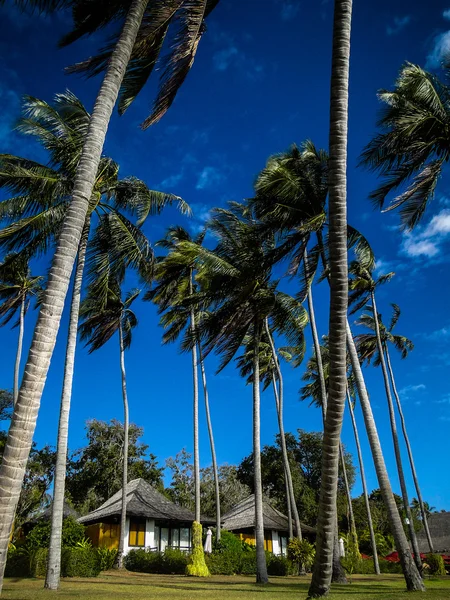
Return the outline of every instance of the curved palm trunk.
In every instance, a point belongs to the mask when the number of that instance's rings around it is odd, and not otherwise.
[[[379,438],[358,356],[349,324],[347,322],[347,342],[349,355],[364,419],[379,484],[383,499],[388,515],[390,526],[400,560],[408,591],[424,591],[425,587],[412,557],[408,542],[403,527],[398,509],[392,491],[383,455]]]
[[[54,590],[58,589],[60,582],[61,558],[62,532],[64,506],[69,420],[76,348],[82,283],[89,230],[90,220],[88,216],[81,238],[73,287],[65,361],[63,385],[60,409],[53,497],[49,551],[45,587]]]
[[[271,349],[272,357],[277,373],[279,387],[277,413],[281,447],[286,478],[290,501],[292,514],[295,522],[296,537],[301,541],[302,537],[301,526],[298,511],[296,504],[291,472],[287,450],[285,436],[283,416],[283,379],[279,362],[267,318],[265,320],[265,330],[269,343]]]
[[[128,11],[120,38],[112,55],[93,110],[75,181],[72,200],[66,215],[49,274],[48,284],[40,310],[32,341],[19,395],[6,442],[0,473],[0,590],[2,585],[10,535],[34,432],[41,398],[54,347],[70,279],[78,248],[109,122],[148,0],[133,0]]]
[[[209,396],[207,386],[206,374],[201,346],[199,343],[198,348],[202,379],[204,394],[206,417],[211,450],[212,462],[214,478],[216,509],[216,540],[219,541],[221,536],[221,517],[220,494],[220,490],[218,470],[213,431],[210,412],[209,401]]]
[[[422,517],[423,526],[426,534],[429,547],[431,553],[434,552],[432,540],[428,525],[427,517],[419,484],[411,447],[406,427],[406,424],[399,396],[396,386],[393,371],[390,360],[389,352],[387,346],[385,346],[385,354],[392,387],[396,401],[397,406],[400,417],[402,429],[406,445],[414,483],[417,494]]]
[[[24,325],[25,307],[26,299],[24,295],[21,302],[19,320],[19,329],[18,342],[15,362],[14,375],[13,403],[15,407],[17,402],[19,391],[19,381],[20,365],[22,353],[24,332]]]
[[[128,469],[128,457],[129,435],[129,411],[127,394],[125,365],[123,336],[122,325],[119,324],[120,361],[122,384],[122,390],[124,410],[124,436],[123,459],[122,503],[121,508],[120,535],[117,559],[117,564],[118,568],[122,568],[123,564],[123,560],[124,544],[126,532],[126,519],[127,497]]]
[[[325,423],[325,417],[328,403],[325,379],[319,339],[315,315],[312,287],[312,280],[307,286],[307,297],[309,317],[313,340],[314,350],[316,356],[321,396],[323,423]],[[336,520],[333,547],[332,582],[339,583],[347,583],[345,572],[340,561],[340,551],[339,547],[337,519]],[[307,251],[305,247],[304,255],[305,271],[305,279],[308,271],[308,262]]]
[[[285,486],[286,502],[288,521],[288,536],[290,541],[294,537],[293,530],[293,526],[292,513],[290,492],[289,488],[288,477],[286,469],[286,464],[283,457],[283,467]],[[272,372],[272,384],[276,406],[277,415],[279,411],[279,397],[277,387],[275,374]]]
[[[259,323],[255,317],[254,332],[253,382],[253,451],[254,467],[255,523],[256,557],[257,567],[256,578],[256,582],[265,584],[268,583],[268,578],[266,558],[264,547],[263,497],[262,492],[261,460],[260,447],[260,373],[259,360],[261,329]]]
[[[386,395],[388,406],[391,429],[398,474],[405,513],[408,521],[408,528],[416,565],[420,573],[422,569],[422,565],[410,507],[399,442],[394,407],[390,387],[389,379],[384,355],[378,319],[378,315],[374,292],[372,291],[371,296],[377,342]]]
[[[330,313],[329,336],[330,373],[328,403],[323,440],[322,480],[319,506],[316,554],[312,579],[309,591],[310,597],[319,597],[327,594],[331,584],[334,535],[336,524],[336,506],[340,436],[345,405],[346,383],[346,324],[348,289],[347,256],[347,229],[346,206],[347,200],[346,177],[347,155],[348,105],[348,91],[352,0],[335,0],[332,59],[329,144],[330,148],[329,171],[329,235],[330,257]]]
[[[380,575],[380,570],[375,536],[371,511],[370,506],[364,467],[362,454],[356,420],[355,418],[353,406],[347,390],[347,400],[351,417],[358,457],[362,485],[365,505],[367,514],[369,531],[370,535],[374,566],[375,575]]]
[[[194,446],[194,483],[195,505],[195,522],[200,523],[201,514],[200,505],[200,478],[199,455],[199,439],[198,430],[199,426],[198,413],[198,373],[197,344],[194,344],[191,351],[192,361],[193,385],[193,424]],[[196,337],[195,313],[193,308],[191,308],[190,315],[190,324],[192,336]],[[191,268],[190,280],[189,285],[190,293],[191,297],[193,293],[193,283],[192,281],[193,273]]]

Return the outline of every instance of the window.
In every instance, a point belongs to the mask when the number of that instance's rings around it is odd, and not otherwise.
[[[145,547],[145,541],[146,519],[136,519],[130,518],[129,543],[129,547]]]

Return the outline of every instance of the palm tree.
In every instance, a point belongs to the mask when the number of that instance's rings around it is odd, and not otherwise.
[[[13,417],[0,470],[0,498],[3,509],[0,515],[0,574],[2,583],[9,538],[31,444],[43,389],[55,343],[72,270],[77,254],[100,161],[109,121],[121,87],[128,102],[135,97],[149,76],[159,54],[169,26],[174,23],[178,28],[167,65],[163,72],[163,82],[153,111],[146,125],[158,120],[169,107],[192,65],[200,39],[205,29],[204,20],[217,5],[218,0],[171,0],[136,0],[113,3],[84,2],[80,0],[72,3],[76,31],[63,42],[69,42],[102,27],[109,22],[120,20],[123,24],[121,32],[110,52],[97,69],[106,71],[93,109],[78,166],[70,203],[57,244],[30,349],[15,413]]]
[[[116,280],[112,280],[108,288],[106,305],[100,300],[93,287],[81,304],[80,315],[82,322],[80,326],[81,339],[86,341],[90,353],[100,348],[118,332],[124,415],[123,473],[119,548],[117,558],[118,568],[122,566],[126,526],[127,488],[128,478],[128,444],[129,422],[129,409],[127,393],[125,363],[125,350],[130,347],[132,339],[132,331],[138,324],[137,318],[131,308],[133,303],[139,295],[140,290],[134,289],[128,292],[123,300],[121,296],[120,283]]]
[[[373,280],[373,270],[357,260],[350,265],[351,280],[349,284],[350,290],[349,305],[354,307],[351,312],[357,311],[370,300],[373,313],[376,339],[379,358],[382,371],[387,401],[395,455],[404,508],[407,520],[408,528],[414,553],[414,557],[417,567],[421,572],[422,566],[418,544],[411,512],[399,442],[395,415],[395,411],[390,388],[389,376],[384,353],[376,302],[375,291],[378,286],[390,280],[394,273],[380,276],[377,280]]]
[[[365,148],[361,157],[361,163],[370,169],[381,174],[384,180],[381,186],[371,193],[370,197],[376,206],[383,209],[388,196],[400,187],[407,186],[405,190],[393,198],[386,211],[400,207],[400,215],[403,226],[408,229],[414,228],[422,218],[433,196],[443,168],[450,158],[450,150],[447,130],[450,123],[450,87],[436,76],[413,64],[407,62],[401,69],[393,91],[381,90],[377,96],[385,106],[378,125],[381,130]]]
[[[268,579],[264,543],[264,535],[260,449],[260,344],[264,328],[265,319],[269,316],[271,329],[275,332],[282,332],[293,346],[299,345],[299,334],[308,320],[301,304],[289,296],[277,290],[275,283],[271,282],[271,269],[267,255],[273,244],[273,236],[262,237],[248,208],[231,202],[229,209],[216,209],[208,226],[210,230],[219,240],[214,252],[189,242],[182,242],[179,249],[184,253],[189,254],[198,261],[197,278],[200,288],[197,301],[210,307],[210,311],[200,322],[198,328],[200,338],[204,340],[205,356],[213,350],[222,357],[219,371],[227,365],[242,345],[246,337],[251,335],[254,342],[253,355],[253,447],[255,503],[255,530],[257,561],[257,583],[267,583]]]
[[[427,538],[428,544],[431,552],[433,552],[433,544],[427,521],[427,513],[421,492],[414,461],[411,445],[407,431],[406,423],[399,395],[397,389],[390,357],[388,342],[392,343],[397,350],[401,353],[403,360],[414,347],[413,342],[406,337],[393,332],[401,313],[400,309],[397,304],[392,304],[393,312],[389,327],[388,328],[382,323],[381,316],[378,314],[379,330],[380,334],[390,380],[399,414],[414,483],[417,495],[422,521]],[[381,362],[378,346],[375,320],[373,314],[363,314],[357,322],[375,333],[367,333],[359,334],[355,339],[360,358],[368,363],[373,359],[374,366],[379,366]]]
[[[15,406],[18,397],[20,365],[22,353],[24,330],[24,322],[25,316],[30,304],[32,297],[37,295],[41,290],[41,283],[42,277],[38,276],[32,276],[26,257],[15,254],[10,254],[5,257],[4,261],[0,266],[0,326],[6,325],[19,311],[19,317],[17,322],[14,326],[19,326],[19,331],[17,348],[14,371],[13,400]]]
[[[198,408],[198,363],[200,362],[208,430],[210,442],[215,486],[217,539],[220,539],[221,520],[219,480],[217,463],[211,419],[205,367],[201,347],[196,333],[198,321],[201,316],[201,312],[192,302],[188,307],[184,304],[187,299],[195,297],[195,260],[181,252],[178,247],[180,242],[187,241],[201,246],[204,236],[203,231],[193,239],[186,230],[179,226],[169,228],[165,238],[158,244],[169,250],[168,255],[157,263],[154,279],[155,283],[154,288],[144,296],[144,300],[153,300],[158,306],[158,312],[162,314],[161,323],[166,329],[163,339],[164,343],[175,341],[183,331],[189,328],[190,334],[195,341],[191,349],[193,377],[193,410],[195,517],[197,524],[201,521],[200,486],[199,433]]]
[[[0,233],[0,245],[8,250],[17,249],[24,258],[45,252],[59,235],[67,208],[85,135],[89,125],[90,116],[80,101],[70,92],[56,95],[53,106],[37,98],[26,97],[22,116],[16,128],[23,133],[36,138],[49,153],[49,164],[45,165],[16,156],[0,155],[0,186],[11,192],[14,196],[0,203],[0,218],[9,223]],[[146,237],[127,217],[124,212],[137,217],[140,226],[149,215],[158,214],[168,204],[177,201],[181,210],[185,212],[189,209],[179,197],[150,190],[143,181],[132,177],[119,180],[119,166],[110,158],[102,156],[78,252],[72,295],[58,436],[50,545],[46,587],[56,590],[59,585],[61,542],[69,419],[77,335],[79,308],[86,253],[95,254],[92,250],[95,240],[89,239],[93,214],[102,229],[108,220],[109,234],[116,250],[113,262],[120,264],[124,261],[143,275],[148,268],[152,253]],[[102,265],[98,276],[104,276],[107,271]]]

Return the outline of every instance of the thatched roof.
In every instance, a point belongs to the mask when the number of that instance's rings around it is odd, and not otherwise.
[[[255,527],[255,497],[252,495],[243,500],[235,506],[227,513],[222,517],[223,528],[229,531],[236,531]],[[288,518],[278,510],[271,506],[267,499],[263,499],[263,512],[264,528],[267,529],[281,531],[288,531]],[[301,528],[303,533],[315,533],[315,529],[307,525],[301,523]]]
[[[151,518],[164,521],[175,521],[185,523],[192,523],[195,519],[194,514],[189,510],[179,506],[172,502],[156,490],[148,483],[142,479],[137,479],[127,483],[127,507],[126,511],[128,516]],[[120,490],[97,509],[85,516],[79,519],[79,522],[87,525],[101,522],[119,516],[121,512],[122,500],[122,490]],[[201,519],[205,523],[211,522],[209,519]]]
[[[433,513],[427,518],[434,549],[435,551],[441,553],[450,553],[450,512],[442,512],[438,513]],[[420,552],[429,553],[429,547],[424,529],[422,528],[417,534],[417,538]]]
[[[35,514],[29,519],[28,523],[36,523],[41,520],[50,520],[52,513],[52,503],[47,508],[42,510]],[[66,518],[70,516],[76,519],[80,516],[78,512],[65,501],[64,500],[63,514],[63,518]]]

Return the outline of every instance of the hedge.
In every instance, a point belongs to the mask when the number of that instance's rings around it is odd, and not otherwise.
[[[185,574],[189,559],[189,555],[179,550],[173,549],[166,549],[164,553],[150,551],[142,549],[130,550],[124,558],[124,565],[127,570],[146,573],[161,574]]]
[[[5,576],[18,578],[29,577],[46,577],[48,549],[44,548],[28,548],[24,547],[19,549],[11,549],[8,554],[5,572]],[[96,577],[100,573],[101,567],[101,558],[96,549],[90,548],[63,548],[61,556],[61,577]]]

